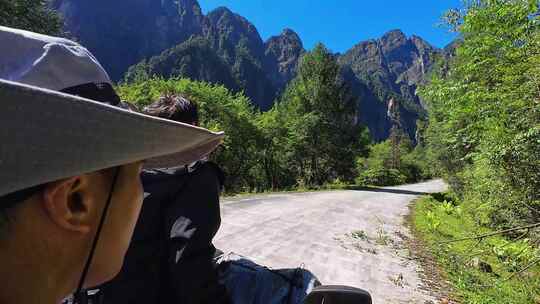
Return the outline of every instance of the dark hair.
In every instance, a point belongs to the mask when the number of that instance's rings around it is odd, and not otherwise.
[[[40,192],[45,188],[45,184],[39,185],[27,188],[14,192],[0,196],[0,209],[8,209],[13,207],[17,204],[27,199]]]
[[[181,95],[163,95],[156,101],[143,109],[143,113],[149,115],[167,119],[189,124],[199,124],[198,108],[196,103]]]

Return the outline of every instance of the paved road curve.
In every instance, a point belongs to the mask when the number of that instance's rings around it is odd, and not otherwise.
[[[403,243],[403,239],[411,235],[404,225],[404,217],[408,212],[408,206],[412,200],[422,193],[443,191],[446,187],[442,181],[436,180],[429,182],[370,191],[337,191],[285,194],[276,194],[246,198],[225,200],[222,206],[222,226],[215,240],[216,246],[226,252],[231,251],[252,258],[257,262],[273,268],[287,268],[301,265],[315,273],[324,284],[343,284],[355,286],[368,290],[372,295],[375,303],[430,303],[435,298],[421,290],[422,283],[418,275],[419,265],[407,258],[408,252]]]

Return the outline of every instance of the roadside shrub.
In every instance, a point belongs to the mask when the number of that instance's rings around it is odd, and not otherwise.
[[[350,184],[344,181],[339,178],[336,178],[336,179],[328,183],[323,186],[324,189],[334,189],[336,190],[347,189],[347,188]]]
[[[441,224],[441,221],[439,217],[432,211],[427,211],[426,215],[427,225],[428,229],[433,232],[437,230]]]
[[[451,28],[457,31],[462,39],[453,57],[449,59],[447,68],[436,73],[429,83],[420,89],[419,93],[428,106],[429,123],[426,133],[426,142],[438,163],[442,173],[452,189],[470,208],[478,211],[474,220],[496,229],[502,229],[540,222],[540,81],[540,25],[539,2],[524,0],[490,1],[467,1],[463,9],[451,11],[447,19]]]
[[[398,170],[394,169],[380,168],[372,168],[374,169],[369,169],[361,173],[359,177],[356,179],[356,183],[360,185],[388,186],[395,185],[403,184],[407,181],[407,177]]]
[[[450,202],[444,201],[439,206],[439,207],[442,211],[448,215],[452,215],[450,214],[454,213],[454,207]]]
[[[502,235],[493,235],[489,237],[479,238],[473,237],[494,233],[494,229],[478,225],[475,220],[477,213],[464,209],[460,212],[456,211],[464,206],[460,204],[453,208],[453,212],[445,212],[452,204],[448,201],[448,208],[443,208],[444,202],[432,197],[426,197],[421,199],[414,205],[412,222],[414,226],[414,230],[423,240],[426,248],[437,260],[447,279],[454,287],[453,299],[461,303],[491,303],[496,304],[519,303],[536,303],[540,294],[540,267],[538,263],[540,257],[537,246],[539,240],[532,237],[524,237],[526,230],[520,231],[520,236],[513,238],[509,238]],[[444,193],[439,197],[445,197]]]
[[[413,148],[410,141],[404,141],[398,149],[399,157],[398,165],[393,162],[396,157],[392,154],[397,152],[392,149],[391,142],[388,140],[380,143],[374,144],[370,147],[369,157],[365,158],[358,158],[356,164],[359,175],[356,180],[357,184],[364,185],[388,186],[408,183],[412,183],[427,179],[433,176],[429,168],[428,162],[426,159],[426,149],[420,146]]]

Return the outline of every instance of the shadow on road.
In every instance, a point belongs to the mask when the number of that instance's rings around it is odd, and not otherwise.
[[[395,194],[416,195],[428,195],[432,193],[424,192],[420,192],[407,190],[395,189],[375,188],[376,187],[355,186],[351,186],[346,188],[347,190],[362,191],[374,192],[391,193]]]

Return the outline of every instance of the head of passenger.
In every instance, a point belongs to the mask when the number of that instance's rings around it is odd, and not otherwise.
[[[195,102],[182,95],[167,94],[161,96],[159,99],[143,109],[143,113],[148,115],[162,118],[193,125],[198,126],[199,124],[198,108]]]
[[[157,100],[144,108],[142,112],[147,115],[158,117],[175,121],[196,126],[199,126],[199,121],[198,106],[192,99],[180,94],[164,94]],[[179,154],[172,154],[170,155],[149,159],[148,159],[145,164],[146,169],[177,167],[186,162],[183,156]],[[197,160],[191,164],[195,164]]]

